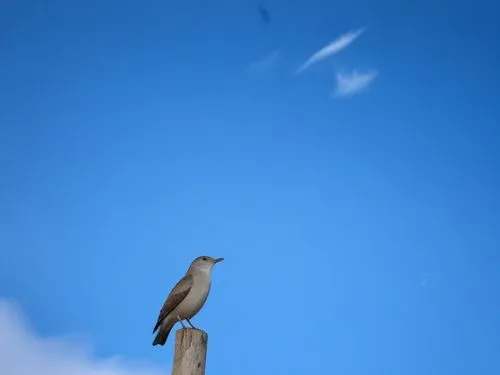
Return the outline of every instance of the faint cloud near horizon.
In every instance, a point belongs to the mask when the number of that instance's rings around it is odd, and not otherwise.
[[[166,373],[166,369],[159,369],[137,363],[132,363],[119,358],[98,359],[91,356],[83,345],[67,338],[44,338],[39,336],[32,330],[18,305],[10,301],[0,298],[0,352],[0,374],[17,375],[38,375],[42,374],[61,375],[160,375]]]
[[[249,73],[256,75],[270,72],[276,65],[280,59],[281,55],[280,50],[276,50],[249,65],[247,69]]]
[[[356,30],[352,30],[346,33],[339,36],[339,37],[329,44],[313,54],[305,63],[298,68],[295,74],[299,74],[306,69],[312,65],[327,58],[332,55],[337,53],[346,48],[360,36],[366,29],[366,27]]]
[[[365,90],[369,86],[370,86],[377,76],[378,76],[378,72],[374,70],[368,71],[364,73],[359,73],[355,70],[349,73],[337,73],[336,78],[336,87],[333,93],[333,97],[346,97],[354,95],[359,93]]]

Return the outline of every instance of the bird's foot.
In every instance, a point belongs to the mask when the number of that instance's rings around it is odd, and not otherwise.
[[[196,328],[190,321],[189,319],[186,319],[189,324],[191,327],[192,328],[199,331],[201,329]]]

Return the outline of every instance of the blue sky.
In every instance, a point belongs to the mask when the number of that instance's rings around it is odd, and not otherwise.
[[[29,375],[37,373],[100,375],[109,358],[122,358],[125,364],[111,363],[109,374],[145,374],[142,365],[170,373],[173,334],[164,348],[152,347],[152,329],[165,297],[195,256],[205,254],[226,259],[214,269],[211,294],[205,307],[192,322],[209,333],[207,374],[322,373],[360,375],[499,374],[500,317],[500,147],[499,37],[500,7],[496,1],[366,1],[334,2],[325,0],[265,1],[271,22],[263,23],[254,0],[179,1],[53,1],[46,3],[27,1],[0,3],[0,101],[0,341],[11,351],[0,353],[2,373]],[[298,70],[316,53],[333,42],[333,52]]]

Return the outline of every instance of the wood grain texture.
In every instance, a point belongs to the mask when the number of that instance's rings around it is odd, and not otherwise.
[[[172,375],[204,375],[205,373],[208,335],[205,331],[188,328],[183,328],[176,331],[174,355],[174,361]]]

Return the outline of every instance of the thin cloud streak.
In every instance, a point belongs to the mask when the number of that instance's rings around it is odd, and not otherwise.
[[[276,50],[259,60],[249,65],[248,70],[251,73],[255,74],[269,71],[271,69],[277,64],[280,58],[280,50]]]
[[[340,36],[335,40],[312,55],[302,66],[297,69],[296,74],[299,74],[306,69],[312,65],[336,53],[337,53],[346,48],[363,33],[367,27],[356,30],[352,30]]]
[[[38,375],[42,374],[61,375],[163,375],[166,371],[125,361],[119,358],[99,359],[91,357],[84,346],[66,338],[43,338],[37,335],[26,322],[25,317],[16,304],[0,298],[0,374],[17,375]]]
[[[429,276],[430,275],[426,273],[424,274],[423,274],[421,279],[420,286],[421,287],[426,287],[428,283]]]
[[[350,73],[337,73],[336,79],[337,83],[333,96],[338,97],[342,97],[351,96],[355,94],[359,93],[366,89],[375,79],[378,75],[377,71],[372,70],[365,73],[359,73],[355,70]]]

